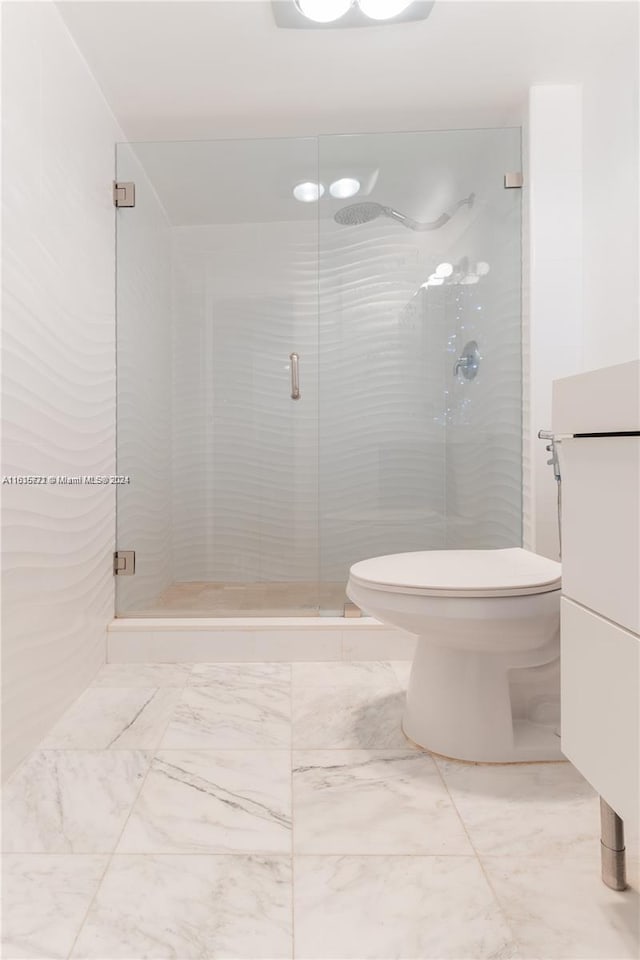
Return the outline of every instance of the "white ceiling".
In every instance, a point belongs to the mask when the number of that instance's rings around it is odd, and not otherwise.
[[[225,136],[286,135],[493,125],[516,121],[528,87],[532,82],[579,82],[606,68],[622,44],[637,43],[636,2],[600,2],[485,2],[481,0],[437,0],[428,20],[363,29],[289,30],[277,28],[267,0],[202,0],[99,2],[64,0],[57,5],[128,138],[141,140],[194,139]]]

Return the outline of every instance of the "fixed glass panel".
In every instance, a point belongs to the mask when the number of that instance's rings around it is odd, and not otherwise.
[[[318,613],[317,482],[317,203],[296,199],[292,188],[301,183],[318,184],[316,139],[119,145],[117,160],[117,181],[136,181],[136,208],[118,210],[118,471],[132,480],[119,489],[117,548],[136,551],[136,575],[116,578],[118,615],[244,616],[313,615]],[[297,372],[299,397],[293,387]]]
[[[320,137],[319,173],[327,188],[320,204],[320,408],[319,465],[320,567],[323,613],[331,615],[341,611],[349,566],[360,559],[389,553],[442,548],[508,546],[521,544],[521,418],[520,191],[504,189],[504,173],[520,170],[520,130],[512,129]]]

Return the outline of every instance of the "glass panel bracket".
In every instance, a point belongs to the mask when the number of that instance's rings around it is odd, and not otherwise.
[[[509,173],[505,173],[504,178],[504,185],[505,189],[519,189],[523,187],[523,176],[522,172],[511,172]]]
[[[126,551],[114,551],[113,560],[113,571],[115,576],[131,576],[135,574],[135,551],[130,550]]]
[[[124,207],[135,207],[135,182],[119,182],[113,181],[113,203],[116,208]]]

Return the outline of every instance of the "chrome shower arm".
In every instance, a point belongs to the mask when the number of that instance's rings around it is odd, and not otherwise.
[[[476,195],[472,192],[469,196],[458,202],[447,212],[443,212],[439,217],[432,221],[426,222],[419,222],[407,216],[392,208],[385,206],[381,208],[385,215],[401,223],[405,226],[415,231],[430,231],[438,229],[445,225],[453,216],[457,210],[466,205],[472,207]]]

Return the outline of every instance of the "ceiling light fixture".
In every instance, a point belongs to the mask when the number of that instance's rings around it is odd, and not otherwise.
[[[340,199],[350,198],[356,195],[360,189],[361,185],[359,179],[348,177],[337,179],[330,184],[329,191],[332,197]]]
[[[346,14],[353,4],[353,0],[295,0],[297,7],[304,16],[317,23],[327,23],[336,21]]]
[[[435,0],[271,0],[274,17],[278,26],[291,28],[358,27],[381,25],[389,21],[400,22],[425,19],[430,12]]]
[[[318,201],[323,195],[325,191],[323,184],[314,182],[299,182],[293,189],[293,194],[296,200],[307,203]]]

